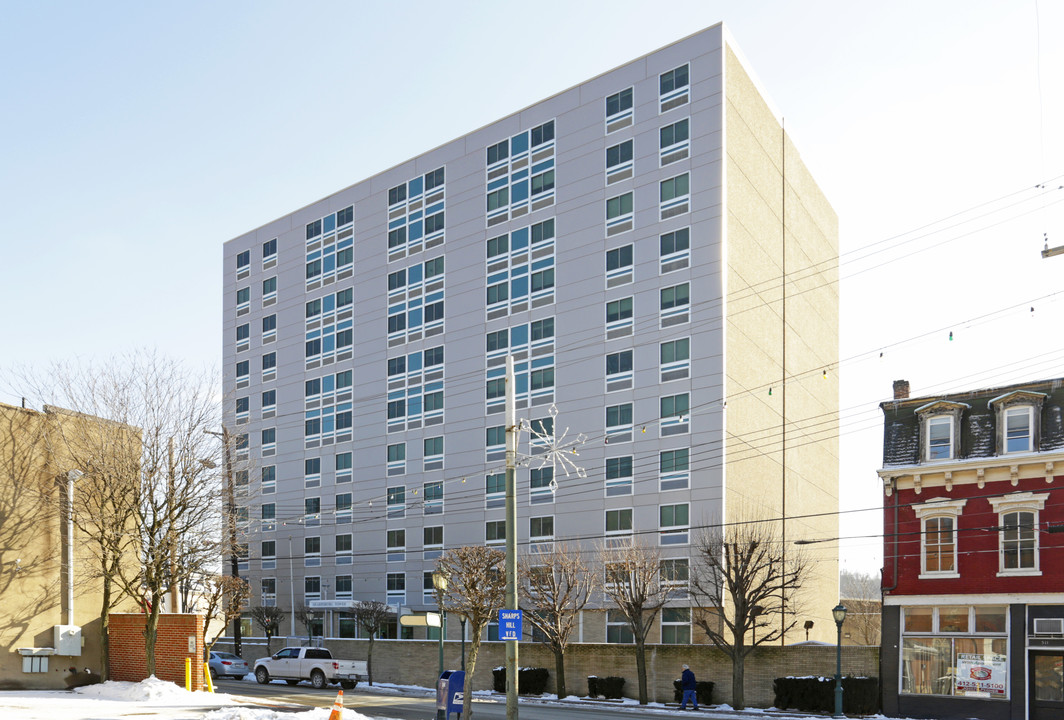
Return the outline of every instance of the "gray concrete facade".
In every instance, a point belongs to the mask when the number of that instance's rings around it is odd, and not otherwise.
[[[503,520],[503,507],[487,496],[486,477],[504,469],[500,448],[486,446],[487,429],[503,425],[500,399],[486,399],[507,350],[488,351],[490,334],[508,329],[517,364],[539,372],[526,394],[519,380],[518,418],[545,419],[552,403],[558,407],[557,430],[588,435],[576,461],[588,471],[585,479],[558,473],[556,492],[532,492],[529,467],[518,469],[518,551],[530,548],[530,518],[553,518],[553,541],[580,540],[590,549],[604,542],[607,511],[632,509],[631,531],[672,558],[689,558],[698,528],[724,516],[724,371],[725,326],[724,29],[720,24],[544,100],[227,242],[224,251],[224,377],[226,425],[249,440],[238,456],[249,472],[239,500],[248,506],[247,538],[253,606],[264,600],[285,607],[338,597],[337,577],[351,576],[351,599],[399,599],[395,581],[389,598],[388,575],[405,576],[404,604],[424,607],[423,575],[433,568],[437,547],[424,551],[424,526],[443,526],[443,547],[486,543],[486,524]],[[349,403],[352,426],[307,437],[313,412],[344,413]],[[313,332],[351,330],[351,345],[307,357]],[[434,228],[420,244],[412,240],[418,215],[443,203],[443,234]],[[352,386],[308,397],[306,383],[352,370]],[[486,209],[496,176],[505,174],[510,195],[504,220]],[[353,262],[307,279],[316,252],[342,258],[349,241]],[[307,304],[351,289],[351,304],[308,318]],[[555,237],[515,250],[524,228],[552,221]],[[553,334],[513,347],[522,326],[553,319]],[[689,362],[662,363],[662,343],[689,340]],[[405,184],[408,197],[440,167],[444,181],[411,202],[389,192]],[[411,371],[409,357],[442,346],[443,364]],[[608,408],[631,404],[630,430],[606,427]],[[607,98],[631,89],[632,107],[607,118]],[[443,273],[415,282],[410,271],[442,257]],[[408,328],[390,333],[389,309],[404,305]],[[520,186],[526,169],[541,190],[522,206]],[[663,234],[689,231],[689,249],[676,250],[670,237],[663,257]],[[689,471],[668,472],[672,450],[687,450]],[[488,258],[488,241],[509,234],[509,253]],[[489,286],[507,283],[510,300],[488,306]],[[425,439],[443,437],[443,456],[424,459]],[[489,163],[489,148],[508,140],[508,161]],[[553,136],[521,155],[521,133],[534,143],[547,135],[546,123],[553,123]],[[389,403],[403,394],[407,413],[389,420]],[[389,231],[405,222],[407,241],[389,246]],[[406,530],[403,550],[388,547],[389,531]],[[432,515],[433,488],[442,482],[443,512]],[[328,583],[319,596],[305,593],[308,576]],[[623,355],[607,377],[607,356],[631,351],[631,372]],[[352,453],[351,474],[336,469],[336,454]],[[405,467],[389,457],[388,447],[405,443]],[[408,356],[406,372],[389,375],[389,361]],[[443,324],[427,309],[443,293]],[[336,551],[336,535],[352,535],[351,551]],[[306,460],[320,459],[320,477],[307,476]],[[306,537],[320,537],[320,554],[307,553]],[[274,541],[274,561],[262,557],[262,542]],[[263,393],[275,391],[276,407],[263,409]],[[689,140],[670,142],[683,131],[675,124],[687,120]],[[517,299],[523,277],[538,288]],[[431,396],[442,381],[443,414]],[[332,234],[324,228],[339,211],[341,226]],[[276,367],[263,370],[263,356],[276,352]],[[276,333],[263,329],[263,319],[275,314]],[[275,446],[264,445],[263,430],[275,430]],[[625,458],[630,458],[631,488],[624,487]],[[274,519],[262,519],[261,506],[273,503]],[[275,484],[263,483],[263,469],[273,467]],[[267,597],[262,580],[274,580],[274,597]],[[326,218],[320,235],[306,227]],[[631,163],[624,148],[607,150],[631,140]],[[388,276],[406,270],[405,286]],[[420,302],[422,329],[412,329]],[[607,461],[621,475],[607,480]],[[238,378],[238,364],[246,361],[249,373]],[[631,192],[632,212],[619,199]],[[276,256],[262,254],[276,240]],[[622,316],[609,323],[610,308]]]

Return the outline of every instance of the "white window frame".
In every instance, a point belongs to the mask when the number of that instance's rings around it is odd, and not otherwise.
[[[1038,576],[1042,574],[1040,563],[1039,520],[1039,514],[1044,508],[1050,493],[1021,492],[987,499],[998,516],[999,538],[999,566],[998,577],[1033,576]],[[1020,568],[1006,569],[1005,561],[1004,516],[1014,512],[1029,512],[1033,514],[1034,568]]]
[[[1029,405],[1019,405],[1011,407],[1005,408],[1001,418],[1004,425],[1002,429],[1002,446],[1003,454],[1011,454],[1031,452],[1033,448],[1034,428],[1034,418],[1033,407]],[[1023,449],[1009,450],[1009,438],[1008,421],[1010,416],[1022,414],[1027,416],[1027,424],[1026,445]]]
[[[959,543],[958,520],[967,501],[966,499],[956,500],[949,500],[939,499],[933,500],[913,508],[917,518],[921,522],[920,545],[920,554],[921,572],[917,579],[937,579],[956,578],[960,577],[958,561],[958,547]],[[953,522],[953,571],[927,571],[926,566],[927,557],[925,544],[927,531],[926,527],[928,519],[951,518]]]
[[[953,460],[955,455],[954,442],[954,417],[951,415],[935,415],[928,418],[925,424],[925,428],[924,459],[929,462],[940,461]],[[939,457],[935,458],[931,457],[931,431],[932,425],[941,424],[944,420],[948,425],[948,438],[947,453],[945,457]]]

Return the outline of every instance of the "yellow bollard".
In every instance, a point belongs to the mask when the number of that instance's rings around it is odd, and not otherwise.
[[[209,665],[206,661],[203,665],[204,676],[207,687],[209,692],[214,693],[213,683],[211,675],[209,669]]]
[[[191,658],[187,657],[185,659],[185,676],[186,690],[191,692],[192,688],[191,667]]]

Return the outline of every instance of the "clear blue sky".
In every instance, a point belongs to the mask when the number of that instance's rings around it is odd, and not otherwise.
[[[916,395],[1064,375],[1063,305],[1055,295],[1029,306],[1028,300],[1064,290],[1064,258],[1040,260],[1043,232],[1053,245],[1064,245],[1064,190],[1034,191],[1037,182],[1064,174],[1064,50],[1064,6],[1031,0],[911,2],[600,2],[329,2],[35,3],[0,1],[0,223],[0,368],[107,356],[147,346],[200,365],[220,363],[221,249],[224,241],[457,136],[720,20],[727,24],[840,217],[842,254],[842,505],[852,509],[879,506],[880,420],[876,403],[889,395],[891,379],[908,378]],[[842,567],[868,571],[879,567],[879,539],[845,542]],[[876,533],[879,517],[843,516],[842,535]],[[18,387],[0,387],[0,401],[18,402]],[[1018,303],[1021,309],[977,320]],[[973,207],[948,222],[926,225]]]

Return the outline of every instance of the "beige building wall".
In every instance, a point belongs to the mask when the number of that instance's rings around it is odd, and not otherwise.
[[[725,46],[725,247],[726,269],[725,309],[726,357],[725,516],[730,522],[745,516],[788,518],[779,524],[787,554],[804,550],[816,563],[796,608],[798,624],[786,642],[805,641],[804,621],[815,622],[809,639],[835,642],[835,630],[830,611],[838,601],[838,542],[799,546],[792,544],[799,539],[835,539],[838,535],[838,233],[837,216],[811,176],[781,124],[731,47]]]
[[[99,680],[103,668],[100,638],[102,598],[101,583],[92,571],[96,564],[89,540],[75,528],[74,541],[74,624],[81,628],[80,654],[53,654],[55,647],[55,627],[69,623],[63,582],[65,478],[68,471],[76,468],[63,449],[63,438],[72,430],[81,431],[96,420],[68,414],[47,413],[0,404],[0,689],[62,689]],[[42,670],[46,661],[47,671],[24,672],[24,654],[33,652],[38,658],[35,670]]]

